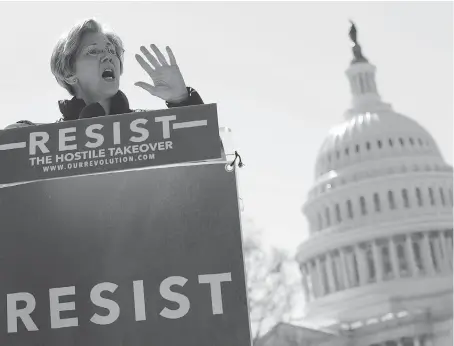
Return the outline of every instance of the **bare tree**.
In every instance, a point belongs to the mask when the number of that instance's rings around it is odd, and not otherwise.
[[[249,301],[249,309],[252,328],[253,344],[267,331],[278,322],[291,322],[294,303],[300,289],[298,276],[294,267],[296,264],[289,254],[279,249],[265,246],[262,241],[261,233],[253,224],[250,220],[243,221],[243,239],[244,255],[247,277],[247,285]]]

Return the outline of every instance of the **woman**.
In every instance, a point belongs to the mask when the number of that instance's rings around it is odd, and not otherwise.
[[[123,71],[123,45],[121,39],[115,34],[105,30],[100,23],[93,19],[88,19],[76,25],[57,42],[51,57],[51,70],[58,83],[72,95],[72,99],[59,101],[59,108],[63,116],[57,121],[63,121],[134,112],[130,107],[127,97],[119,88],[120,77]],[[194,89],[186,86],[170,46],[166,48],[169,58],[169,62],[155,45],[150,45],[151,49],[157,57],[152,55],[143,45],[140,50],[147,60],[136,54],[136,59],[151,78],[154,85],[139,81],[135,85],[142,88],[151,94],[166,101],[167,107],[172,107],[203,104],[201,97]],[[6,129],[24,126],[37,125],[29,121],[23,120],[15,124],[7,126]]]

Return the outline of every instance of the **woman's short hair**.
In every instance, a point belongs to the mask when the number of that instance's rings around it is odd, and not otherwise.
[[[75,92],[71,86],[64,79],[74,73],[74,68],[75,58],[84,34],[89,33],[101,33],[105,34],[108,40],[115,46],[118,58],[120,59],[120,72],[123,73],[123,55],[124,51],[123,44],[119,36],[111,31],[94,19],[87,19],[80,22],[75,25],[59,39],[53,51],[50,64],[51,66],[51,70],[58,83],[67,90],[70,94],[74,96]]]

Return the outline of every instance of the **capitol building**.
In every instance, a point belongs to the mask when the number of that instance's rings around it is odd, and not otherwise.
[[[346,72],[352,92],[352,106],[345,113],[345,122],[333,128],[320,149],[315,165],[315,181],[302,210],[309,223],[309,238],[298,247],[296,259],[300,268],[305,301],[304,312],[305,320],[321,327],[311,328],[294,324],[280,323],[258,341],[258,346],[453,346],[453,168],[445,162],[433,137],[417,122],[395,111],[390,104],[384,103],[378,92],[375,77],[376,68],[363,55],[356,39],[356,29],[353,24],[350,34],[354,44],[353,51],[354,57]]]

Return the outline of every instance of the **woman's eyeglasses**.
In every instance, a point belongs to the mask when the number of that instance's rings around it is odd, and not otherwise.
[[[100,54],[107,53],[119,57],[124,54],[124,50],[122,50],[118,55],[116,47],[113,45],[109,45],[102,49],[101,48],[94,46],[88,47],[88,48],[84,50],[84,54],[90,56],[96,57],[100,55]]]
[[[104,49],[96,48],[97,47],[91,48],[89,48],[86,52],[87,55],[93,56],[97,56],[105,52],[106,52],[112,55],[117,55],[117,53],[115,47],[111,47],[109,46]]]

